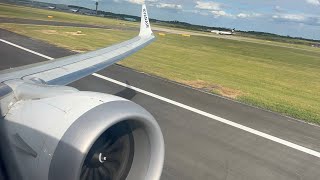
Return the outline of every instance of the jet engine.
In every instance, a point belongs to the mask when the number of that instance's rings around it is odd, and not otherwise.
[[[7,143],[4,153],[5,162],[10,162],[11,171],[20,175],[15,175],[17,179],[42,180],[46,179],[51,180],[92,180],[120,180],[124,179],[137,180],[147,179],[145,180],[160,179],[164,158],[164,145],[162,133],[155,119],[142,107],[130,101],[113,95],[91,92],[82,92],[68,86],[49,86],[36,83],[14,83],[0,86],[0,92],[6,92],[1,96],[7,98],[9,103],[6,112],[2,112],[4,120],[1,125],[2,131],[6,135],[3,141]]]

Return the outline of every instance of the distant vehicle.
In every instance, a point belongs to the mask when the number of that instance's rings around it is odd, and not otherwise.
[[[49,6],[46,8],[51,9],[55,9],[57,8],[53,6]]]
[[[210,32],[215,33],[219,35],[231,35],[235,34],[235,29],[230,30],[232,31],[225,31],[213,30]]]
[[[124,20],[131,21],[132,22],[136,22],[137,20],[133,18],[124,18]]]
[[[71,12],[75,13],[79,12],[79,9],[70,9]]]
[[[313,47],[320,48],[320,44],[312,44],[314,45],[310,45]]]

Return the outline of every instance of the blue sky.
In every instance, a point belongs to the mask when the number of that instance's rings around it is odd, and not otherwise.
[[[320,40],[320,0],[260,0],[216,0],[212,1],[208,0],[98,0],[100,4],[98,9],[117,13],[121,13],[140,16],[140,5],[145,2],[148,7],[150,17],[163,20],[177,20],[202,25],[221,27],[234,28],[242,30],[249,30],[269,32],[278,34],[315,39]],[[94,0],[40,0],[47,2],[78,5],[95,9]]]

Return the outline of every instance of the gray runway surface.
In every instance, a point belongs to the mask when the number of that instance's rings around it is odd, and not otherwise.
[[[255,180],[259,179],[268,180],[280,180],[309,179],[318,180],[320,176],[320,158],[305,153],[244,131],[168,103],[95,77],[89,76],[70,85],[80,90],[93,91],[115,94],[132,100],[147,109],[157,120],[164,134],[166,149],[165,164],[161,180],[189,180],[193,179],[202,180],[210,179],[225,180]],[[120,66],[114,65],[98,73],[106,76],[156,94],[179,102],[254,129],[320,152],[320,128],[299,121],[245,105],[217,96],[208,94]],[[6,31],[0,29],[0,39],[4,39],[43,54],[56,58],[75,53],[52,45]],[[1,42],[0,43],[0,68],[4,69],[47,60],[40,57]]]

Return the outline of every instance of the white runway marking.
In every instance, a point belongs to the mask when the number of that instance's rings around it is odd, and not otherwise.
[[[31,53],[42,57],[50,60],[52,60],[55,58],[50,57],[34,51],[23,47],[18,45],[2,39],[0,39],[0,41],[15,47],[26,51]]]
[[[99,78],[119,85],[136,91],[149,96],[168,103],[179,107],[190,111],[223,123],[242,130],[250,133],[278,143],[297,150],[314,156],[320,158],[320,152],[315,151],[311,149],[301,146],[280,138],[270,135],[243,125],[234,122],[223,118],[203,111],[187,105],[178,102],[158,95],[144,90],[124,83],[104,76],[96,73],[92,74],[92,75]],[[10,42],[0,39],[0,41],[21,49],[31,53],[45,58],[51,60],[55,58],[53,58],[20,46]]]

